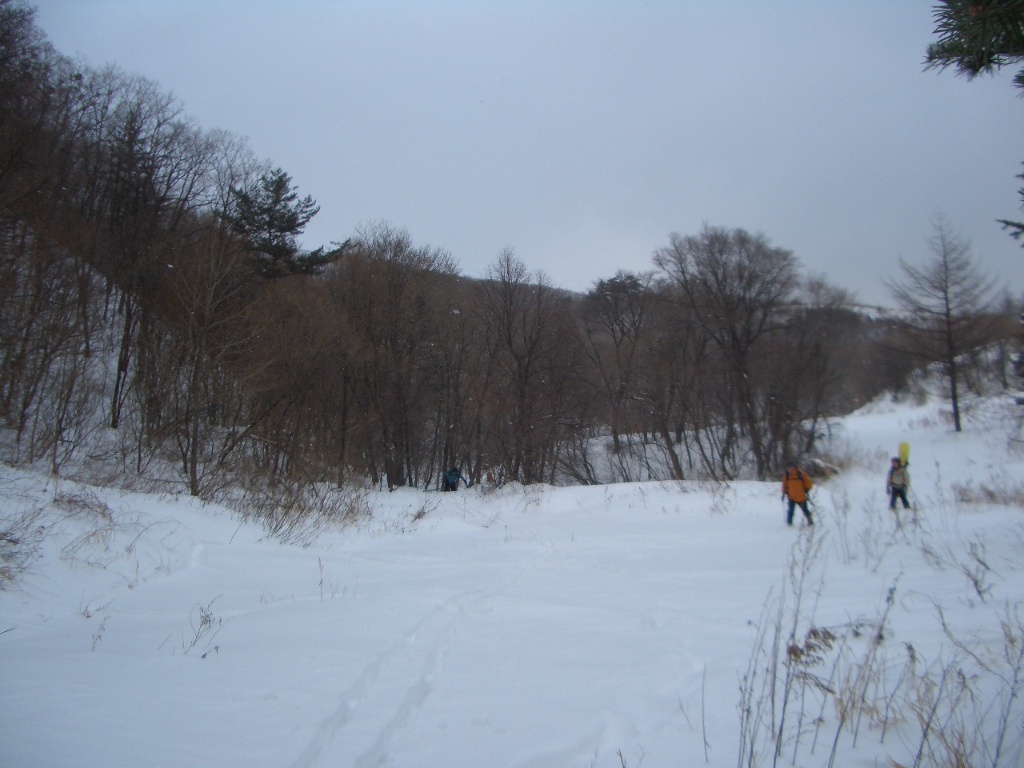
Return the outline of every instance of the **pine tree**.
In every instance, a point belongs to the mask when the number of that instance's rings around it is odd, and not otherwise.
[[[933,10],[938,40],[927,48],[926,68],[946,69],[951,66],[970,79],[982,74],[993,74],[1004,66],[1024,61],[1024,0],[944,0]],[[1017,239],[1024,237],[1024,222],[999,219],[1000,223]],[[1024,68],[1013,79],[1017,87],[1024,88]],[[1019,193],[1024,202],[1024,187]]]
[[[989,2],[978,0],[943,0],[934,10],[938,41],[928,47],[926,62],[928,67],[943,69],[952,66],[969,78],[985,73],[991,74],[1006,65],[1024,60],[1024,0],[993,0]],[[1024,68],[1015,77],[1015,85],[1024,88]]]
[[[323,248],[303,254],[298,247],[298,237],[312,218],[320,211],[311,195],[299,199],[297,190],[292,186],[291,178],[283,169],[277,168],[262,175],[256,182],[246,189],[231,188],[232,204],[226,218],[233,230],[245,239],[248,249],[255,256],[258,274],[266,278],[275,278],[295,274],[315,274],[334,258],[332,253],[325,253]]]

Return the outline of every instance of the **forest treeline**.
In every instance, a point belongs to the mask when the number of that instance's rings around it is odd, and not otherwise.
[[[0,398],[4,459],[15,463],[48,462],[52,472],[92,462],[122,476],[142,476],[174,466],[187,492],[208,498],[232,484],[325,482],[436,488],[444,468],[457,465],[471,481],[580,482],[639,479],[769,477],[788,456],[811,455],[830,415],[845,413],[884,390],[905,387],[910,371],[926,362],[902,353],[900,323],[857,311],[846,292],[802,271],[795,255],[758,234],[709,226],[691,235],[674,235],[654,254],[649,272],[609,275],[583,295],[558,289],[509,251],[497,255],[482,280],[464,277],[444,249],[417,244],[396,224],[372,222],[327,248],[303,252],[298,237],[318,209],[283,170],[255,157],[242,138],[200,127],[157,84],[112,68],[90,69],[53,51],[21,0],[0,0]],[[994,324],[990,341],[1012,337],[1013,323]]]

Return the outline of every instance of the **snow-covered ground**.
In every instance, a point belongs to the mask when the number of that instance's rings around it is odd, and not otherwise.
[[[345,530],[325,531],[311,546],[283,545],[226,510],[190,499],[114,492],[5,468],[0,475],[0,518],[29,520],[24,536],[46,536],[18,582],[0,594],[0,764],[9,768],[57,766],[350,766],[555,768],[772,765],[778,732],[783,766],[933,765],[920,737],[924,730],[982,734],[989,755],[1000,749],[1000,766],[1022,765],[1019,704],[1002,730],[997,716],[1015,688],[1013,656],[1024,598],[1024,457],[1012,441],[1013,405],[1005,398],[977,402],[962,434],[953,434],[942,405],[875,405],[834,425],[831,459],[844,470],[812,491],[818,525],[786,527],[778,483],[647,483],[589,487],[471,488],[452,495],[404,490],[367,495],[374,515]],[[900,440],[910,440],[914,512],[896,517],[888,511],[883,485],[889,459]]]

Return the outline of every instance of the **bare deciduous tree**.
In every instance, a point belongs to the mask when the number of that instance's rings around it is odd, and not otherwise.
[[[764,378],[758,364],[761,346],[769,337],[783,329],[798,280],[795,257],[789,251],[771,246],[764,236],[750,234],[741,229],[729,230],[705,226],[699,235],[687,237],[672,235],[670,245],[655,252],[655,263],[674,283],[693,311],[693,318],[723,356],[726,379],[720,385],[731,394],[728,404],[735,407],[735,414],[728,414],[726,424],[735,423],[742,428],[754,460],[758,477],[764,478],[771,467],[772,457],[764,419]]]
[[[450,256],[440,249],[414,246],[408,233],[383,222],[364,228],[351,243],[339,265],[339,278],[347,282],[342,308],[359,340],[356,364],[363,428],[363,450],[376,482],[385,477],[390,488],[423,482],[421,457],[429,448],[429,415],[433,415],[437,383],[429,364],[433,351],[437,349],[450,308],[441,291],[439,283],[452,277],[456,270]]]
[[[916,267],[901,260],[902,281],[885,281],[895,300],[905,313],[906,352],[925,363],[936,362],[941,364],[947,379],[955,431],[962,431],[960,400],[961,368],[965,361],[964,354],[993,339],[992,326],[988,315],[996,282],[984,275],[971,257],[969,244],[954,233],[946,222],[939,220],[934,225],[934,232],[928,241],[932,257],[923,267]]]
[[[245,408],[233,407],[236,399],[232,393],[238,390],[236,374],[242,370],[241,360],[259,360],[253,353],[259,337],[259,327],[248,310],[252,301],[246,280],[251,274],[242,245],[214,221],[210,220],[197,228],[194,237],[184,242],[176,241],[172,251],[164,255],[168,273],[163,281],[167,295],[160,308],[167,313],[168,324],[179,342],[167,352],[175,355],[176,363],[171,370],[173,379],[164,383],[171,401],[169,417],[172,421],[174,438],[191,494],[198,496],[209,490],[204,478],[223,465],[226,458],[239,444],[248,427]]]
[[[636,387],[641,344],[650,313],[652,274],[638,275],[621,271],[609,280],[599,280],[583,300],[581,321],[586,351],[600,383],[599,390],[608,407],[608,416],[614,454],[621,452],[620,437],[623,427],[631,427],[636,425],[628,421],[626,411],[628,403],[637,399]]]
[[[522,261],[509,249],[500,254],[489,270],[479,300],[479,310],[488,346],[496,372],[489,399],[489,442],[493,445],[492,454],[503,478],[530,483],[548,480],[555,464],[555,446],[564,398],[571,397],[567,376],[572,367],[578,338],[566,305],[542,274],[531,275]]]

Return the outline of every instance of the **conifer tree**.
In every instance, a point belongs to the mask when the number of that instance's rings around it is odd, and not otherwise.
[[[982,74],[993,74],[1004,66],[1024,62],[1024,0],[944,0],[934,8],[935,30],[938,40],[927,47],[926,68],[946,69],[951,66],[970,79]],[[1024,237],[1024,222],[999,219],[1000,223],[1017,239]],[[1013,79],[1017,87],[1024,88],[1024,68]],[[1024,202],[1024,187],[1019,192]]]
[[[255,183],[244,189],[231,188],[231,206],[225,218],[233,230],[245,239],[248,249],[255,256],[258,274],[266,278],[275,278],[295,274],[314,274],[333,258],[321,248],[304,254],[300,252],[297,238],[311,219],[319,212],[319,207],[310,195],[300,199],[289,175],[278,167],[262,175]]]
[[[954,234],[946,223],[940,220],[935,223],[933,236],[929,238],[931,259],[920,268],[900,260],[903,277],[901,281],[884,281],[907,318],[903,328],[907,341],[906,352],[922,361],[940,363],[949,386],[949,398],[956,433],[962,431],[960,399],[960,386],[969,353],[994,339],[991,313],[995,281],[985,275],[971,256],[968,243]]]

